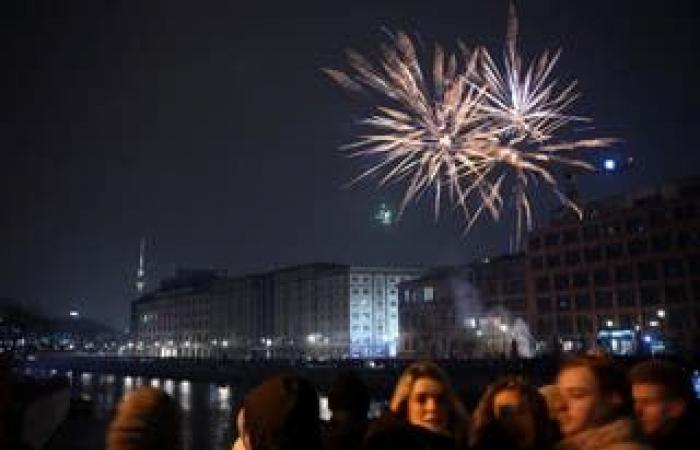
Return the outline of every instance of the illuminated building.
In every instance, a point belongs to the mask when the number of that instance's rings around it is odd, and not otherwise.
[[[265,273],[234,277],[215,271],[181,272],[173,279],[165,281],[158,290],[143,296],[132,303],[132,349],[149,355],[192,357],[228,356],[233,357],[348,357],[395,356],[398,338],[398,283],[419,276],[420,270],[413,268],[379,267],[365,267],[318,263],[285,268]]]
[[[630,353],[636,351],[648,343],[661,339],[679,349],[698,348],[700,317],[700,179],[694,178],[588,204],[582,221],[563,213],[547,226],[536,230],[530,234],[527,251],[528,294],[530,315],[537,318],[532,324],[538,340],[570,350],[589,348],[595,345],[599,334],[614,353]]]

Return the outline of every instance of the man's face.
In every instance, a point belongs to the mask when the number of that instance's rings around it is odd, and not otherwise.
[[[663,386],[655,384],[636,383],[632,385],[632,393],[634,401],[635,413],[643,432],[647,436],[657,436],[667,429],[670,423],[682,415],[685,406],[681,399],[671,399],[666,395],[666,391]]]
[[[606,407],[601,396],[597,382],[593,373],[587,367],[572,367],[563,370],[558,377],[557,383],[561,397],[558,414],[559,425],[562,435],[569,436],[601,424],[605,415]]]
[[[414,425],[422,427],[434,432],[445,432],[447,428],[448,416],[447,400],[444,389],[441,383],[431,378],[425,377],[417,379],[413,385],[408,401],[407,408],[408,422]]]

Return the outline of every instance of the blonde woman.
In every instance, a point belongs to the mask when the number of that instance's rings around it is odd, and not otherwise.
[[[380,420],[371,432],[368,439],[369,447],[373,449],[384,448],[396,448],[396,441],[404,442],[407,448],[415,449],[428,448],[453,449],[465,447],[468,425],[468,420],[465,410],[453,389],[445,373],[434,363],[427,361],[420,361],[412,364],[405,369],[398,381],[389,403],[389,414]]]

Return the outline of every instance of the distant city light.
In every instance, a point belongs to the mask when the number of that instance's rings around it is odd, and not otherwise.
[[[79,311],[75,310],[70,310],[69,315],[70,317],[77,318],[79,317]]]
[[[652,320],[649,322],[649,326],[654,327],[658,327],[659,323],[657,320]]]
[[[665,318],[666,314],[666,311],[663,309],[659,309],[657,312],[657,317],[661,319]]]
[[[613,327],[614,325],[614,324],[613,320],[607,320],[606,322],[606,326],[609,327]]]
[[[380,224],[384,226],[389,226],[393,224],[394,220],[394,213],[386,204],[382,203],[379,208],[379,209],[375,215],[375,220]]]
[[[607,171],[612,171],[616,170],[617,166],[617,162],[613,159],[609,158],[604,160],[604,169]]]

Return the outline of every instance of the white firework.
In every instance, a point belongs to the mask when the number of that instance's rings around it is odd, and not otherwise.
[[[376,66],[357,52],[347,52],[352,74],[330,69],[325,72],[342,85],[354,91],[370,88],[388,98],[388,104],[377,105],[377,113],[361,121],[374,131],[345,147],[352,156],[372,156],[380,161],[354,180],[359,181],[372,174],[381,173],[380,185],[409,178],[400,211],[429,188],[434,190],[435,213],[437,219],[443,190],[447,189],[451,201],[465,213],[467,232],[484,210],[495,220],[499,220],[504,209],[512,205],[516,215],[516,246],[520,247],[521,233],[532,226],[531,196],[536,192],[531,188],[542,182],[553,191],[564,205],[581,214],[580,208],[559,189],[553,167],[590,170],[593,166],[577,156],[580,150],[604,147],[614,140],[596,138],[560,142],[557,135],[567,124],[589,120],[567,114],[567,110],[578,96],[574,81],[560,90],[552,74],[561,52],[545,53],[528,66],[517,52],[517,18],[511,2],[503,66],[499,66],[484,48],[469,51],[460,43],[458,53],[447,54],[436,45],[432,66],[432,84],[423,74],[414,45],[405,33],[397,33],[394,46],[382,46],[382,60]]]
[[[434,189],[434,201],[436,218],[439,212],[443,191],[447,190],[452,201],[461,206],[467,217],[471,215],[465,203],[457,200],[467,197],[462,180],[479,175],[486,162],[480,152],[469,152],[465,150],[486,134],[482,105],[484,90],[474,85],[466,75],[477,69],[478,53],[471,53],[463,46],[459,53],[446,54],[439,45],[435,47],[432,69],[432,83],[428,82],[422,71],[414,45],[405,33],[399,31],[395,38],[395,46],[382,46],[383,60],[376,66],[357,52],[348,51],[349,64],[354,70],[353,75],[331,69],[325,69],[326,73],[342,85],[357,92],[367,86],[382,94],[389,102],[377,106],[375,114],[361,121],[374,132],[361,136],[357,142],[344,146],[351,156],[374,156],[379,162],[356,178],[355,182],[382,171],[379,185],[409,178],[408,186],[401,204],[400,213],[414,199],[430,188]]]

